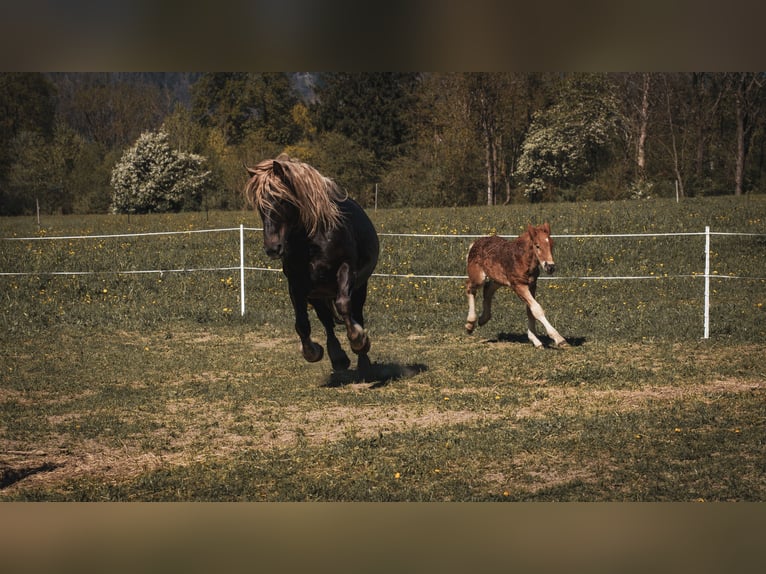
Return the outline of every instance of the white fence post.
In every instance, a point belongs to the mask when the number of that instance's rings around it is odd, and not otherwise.
[[[245,270],[244,247],[244,226],[242,223],[240,226],[240,288],[241,292],[240,296],[241,302],[241,316],[245,315],[246,308],[245,297]]]
[[[705,232],[705,281],[704,304],[704,339],[709,339],[709,319],[710,297],[710,227],[706,225]]]

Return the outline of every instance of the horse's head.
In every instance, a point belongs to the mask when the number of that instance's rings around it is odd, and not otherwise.
[[[266,254],[273,259],[281,258],[285,255],[287,248],[287,241],[290,228],[300,221],[299,210],[289,187],[289,181],[279,163],[275,161],[267,167],[263,163],[254,168],[245,167],[251,178],[245,190],[247,200],[258,212],[263,224],[263,243]]]
[[[311,166],[290,158],[283,154],[276,159],[263,161],[254,168],[246,168],[250,178],[244,190],[245,198],[250,205],[257,209],[263,222],[264,247],[268,256],[274,258],[283,257],[288,248],[287,241],[290,228],[301,226],[309,239],[336,227],[341,222],[341,214],[337,202],[345,198],[344,194],[333,181],[323,176]]]
[[[553,240],[551,237],[550,226],[548,222],[536,227],[528,224],[528,231],[536,257],[541,267],[549,274],[555,273],[555,263],[553,257]]]
[[[283,257],[286,253],[288,245],[288,236],[290,230],[298,219],[298,215],[297,208],[289,202],[284,200],[277,200],[273,207],[265,209],[258,209],[263,225],[263,243],[265,252],[270,258],[275,259]]]

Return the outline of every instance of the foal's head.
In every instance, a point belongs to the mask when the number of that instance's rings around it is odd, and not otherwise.
[[[528,232],[535,254],[540,265],[548,274],[552,274],[555,270],[555,265],[553,257],[553,239],[551,238],[550,225],[546,221],[544,224],[537,226],[528,225]]]

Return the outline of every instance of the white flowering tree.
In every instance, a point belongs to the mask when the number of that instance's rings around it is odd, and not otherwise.
[[[539,198],[548,186],[565,187],[579,184],[593,174],[599,157],[606,153],[619,121],[617,101],[610,90],[604,75],[577,75],[569,79],[558,101],[548,108],[534,115],[523,145],[517,168],[517,175],[526,181],[526,195],[531,199]]]
[[[115,166],[111,175],[111,185],[113,189],[112,211],[116,213],[143,213],[176,211],[197,206],[203,193],[211,184],[211,172],[206,169],[206,159],[200,155],[185,153],[175,150],[170,146],[168,134],[163,131],[142,133],[134,145],[125,151],[122,157]]]

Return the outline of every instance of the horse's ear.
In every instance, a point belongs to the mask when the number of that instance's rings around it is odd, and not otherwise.
[[[543,223],[542,228],[549,236],[551,232],[550,229],[550,225],[548,221],[547,221]]]
[[[285,169],[279,159],[274,159],[273,162],[273,168],[272,166],[273,173],[283,181],[287,179],[287,174]]]
[[[533,227],[531,223],[528,223],[527,231],[531,238],[534,239],[536,235],[536,230],[534,226]]]

